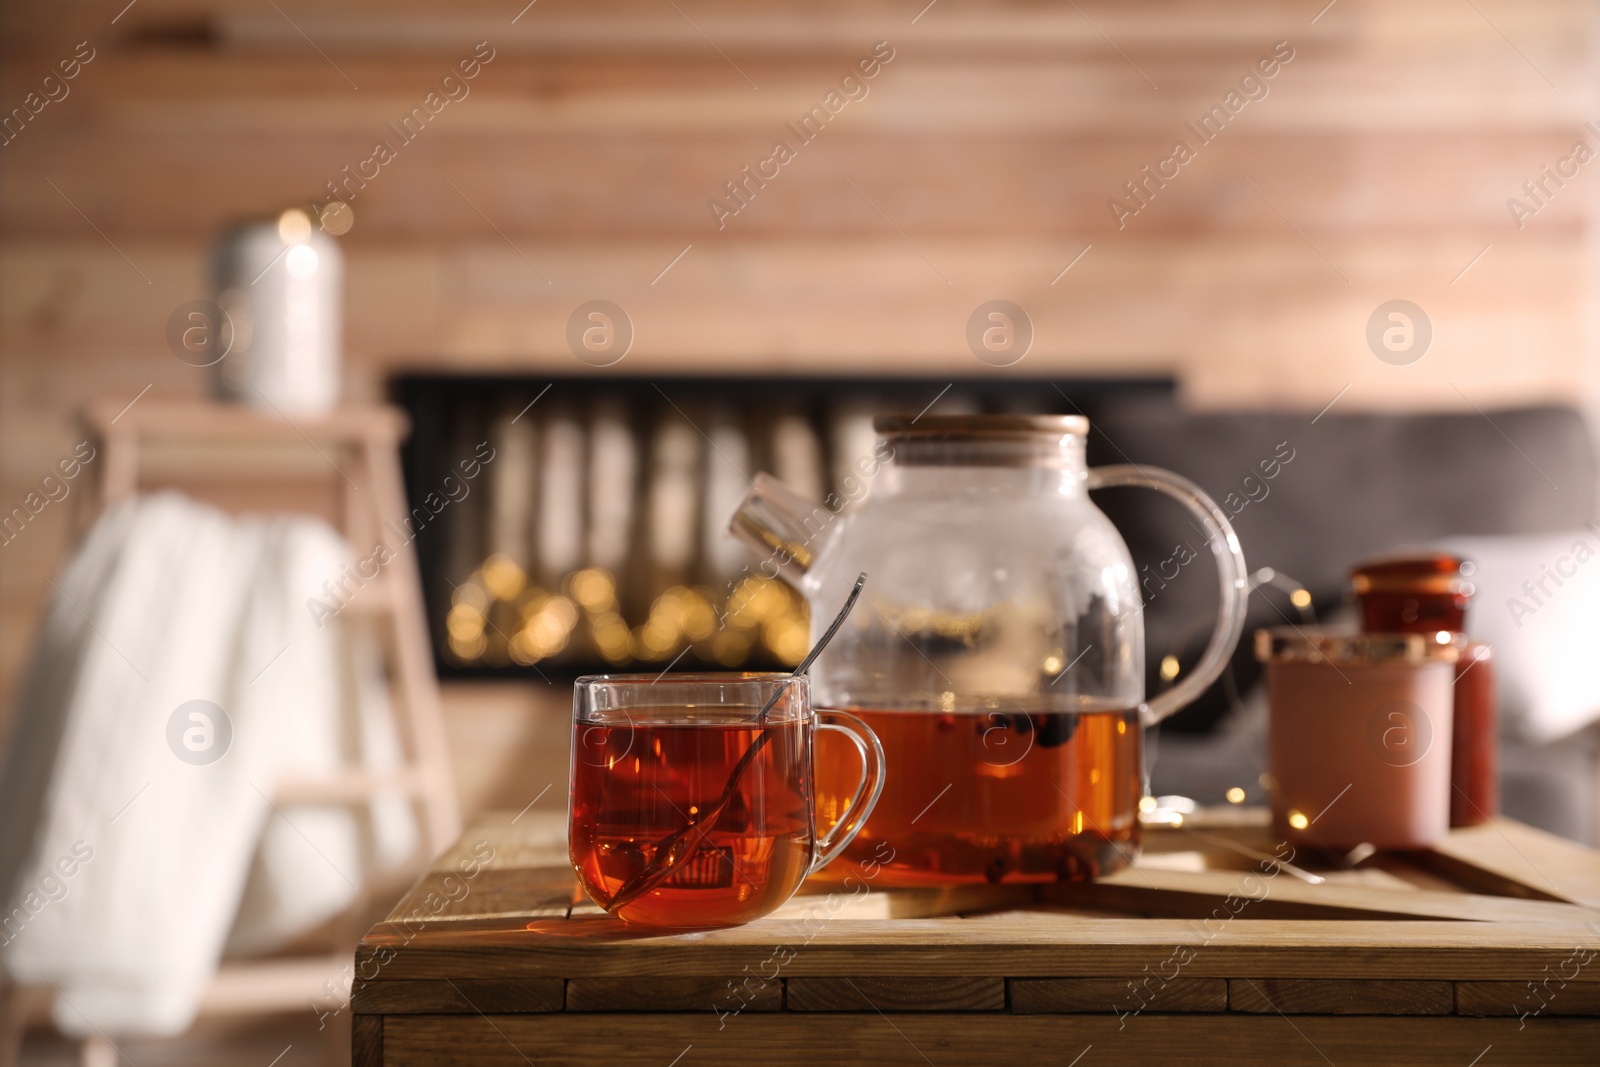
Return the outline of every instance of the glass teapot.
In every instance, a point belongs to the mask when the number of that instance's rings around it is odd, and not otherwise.
[[[1075,416],[925,416],[877,418],[878,447],[856,468],[873,484],[861,507],[848,511],[837,495],[815,504],[763,473],[731,521],[731,533],[764,556],[758,572],[790,582],[812,604],[813,640],[862,570],[870,575],[861,604],[811,671],[816,706],[846,709],[866,720],[882,740],[887,760],[885,790],[868,824],[835,868],[834,878],[866,865],[883,886],[938,886],[991,882],[1048,882],[1093,878],[1128,865],[1139,848],[1138,803],[1142,795],[1141,730],[1196,698],[1221,672],[1241,635],[1246,605],[1246,567],[1235,533],[1217,505],[1192,482],[1168,471],[1129,465],[1088,469],[1084,458],[1088,420]],[[1113,486],[1149,486],[1179,499],[1204,530],[1221,577],[1218,624],[1197,666],[1173,688],[1145,702],[1142,599],[1129,552],[1111,521],[1088,499],[1088,491]],[[859,772],[853,751],[821,747],[815,756],[818,820],[844,818]],[[863,484],[843,488],[859,498]]]

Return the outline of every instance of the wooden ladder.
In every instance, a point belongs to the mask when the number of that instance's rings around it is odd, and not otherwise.
[[[78,532],[105,510],[147,489],[204,486],[196,495],[234,511],[312,511],[330,519],[362,558],[382,542],[393,556],[347,600],[345,610],[370,622],[380,638],[404,754],[400,768],[383,774],[352,766],[331,777],[279,782],[272,800],[285,804],[362,804],[383,793],[406,795],[418,815],[423,843],[420,868],[457,839],[461,826],[427,624],[418,563],[410,537],[399,446],[410,426],[403,412],[389,407],[350,408],[304,419],[216,403],[142,401],[131,405],[93,404],[81,414],[82,424],[96,453],[89,465],[99,473],[93,504],[76,515]],[[362,929],[352,922],[329,954],[223,964],[202,1003],[201,1015],[251,1015],[307,1010],[307,1004],[328,1003],[327,980],[346,971]],[[24,1027],[49,1012],[53,991],[13,987],[3,991],[0,1018],[0,1067],[14,1063]],[[121,1057],[108,1037],[98,1034],[80,1044],[80,1062],[86,1066],[116,1063]],[[349,1010],[337,1013],[334,1043],[347,1031]],[[305,489],[307,481],[325,483],[321,492]]]

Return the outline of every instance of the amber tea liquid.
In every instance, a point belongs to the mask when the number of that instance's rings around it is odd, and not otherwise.
[[[1127,865],[1140,843],[1137,804],[1142,792],[1139,718],[1136,711],[951,713],[852,708],[879,735],[887,758],[886,787],[864,830],[824,877],[842,878],[870,859],[880,861],[892,847],[894,858],[873,877],[877,887],[1070,881],[1096,877]],[[859,775],[859,760],[847,747],[827,737],[817,745],[817,820],[825,824],[839,818]]]
[[[749,709],[720,718],[713,709],[674,710],[666,715],[658,708],[638,714],[673,719],[671,724],[617,721],[623,715],[611,712],[606,723],[575,722],[569,836],[571,859],[587,891],[603,907],[654,858],[656,846],[720,798],[738,761],[761,734]],[[812,857],[811,748],[805,721],[769,719],[770,739],[742,774],[731,802],[691,855],[663,883],[612,912],[620,918],[656,926],[701,927],[741,924],[768,912],[789,898],[805,875]],[[859,763],[846,772],[850,790],[859,774]]]

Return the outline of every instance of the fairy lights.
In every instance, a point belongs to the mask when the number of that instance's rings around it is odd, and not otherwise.
[[[723,598],[706,586],[671,585],[654,598],[641,617],[630,623],[618,592],[616,577],[605,568],[589,567],[568,574],[554,591],[533,584],[521,566],[502,554],[487,557],[455,590],[446,620],[447,650],[456,663],[475,665],[535,665],[565,654],[575,660],[599,658],[610,665],[671,662],[689,647],[704,661],[735,668],[762,654],[788,666],[799,662],[806,652],[809,636],[808,613],[802,598],[780,582],[752,576],[742,580]]]

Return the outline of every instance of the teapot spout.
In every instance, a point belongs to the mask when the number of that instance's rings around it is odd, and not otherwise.
[[[797,588],[827,541],[831,539],[837,515],[826,507],[799,494],[771,475],[761,472],[755,476],[751,489],[729,522],[729,533],[763,558],[757,572],[768,578],[780,577]]]

